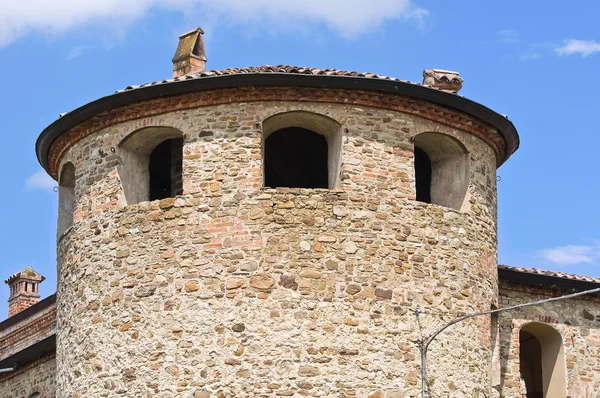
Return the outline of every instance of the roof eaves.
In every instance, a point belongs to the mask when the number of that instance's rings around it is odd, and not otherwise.
[[[47,308],[56,303],[56,293],[47,297],[39,302],[16,314],[1,322],[0,323],[0,332],[10,327]]]
[[[519,147],[519,138],[514,125],[504,116],[479,103],[443,90],[406,81],[382,76],[372,77],[354,72],[345,74],[270,72],[254,72],[228,73],[226,69],[224,73],[211,75],[204,74],[187,75],[183,78],[166,80],[128,89],[93,101],[64,115],[52,123],[41,133],[36,142],[36,152],[38,160],[44,169],[48,171],[47,157],[52,143],[67,130],[90,117],[103,111],[132,103],[159,97],[173,96],[198,91],[236,87],[248,85],[278,86],[287,85],[295,85],[324,88],[352,89],[393,93],[423,99],[467,113],[494,126],[504,138],[505,146],[505,157],[499,160],[498,167]]]

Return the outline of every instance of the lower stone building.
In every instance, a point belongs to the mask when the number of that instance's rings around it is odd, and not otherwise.
[[[479,397],[509,397],[530,398],[547,397],[592,398],[600,396],[600,294],[593,294],[494,314],[488,342],[493,356],[490,365],[492,377],[488,386],[481,386],[476,390]],[[5,398],[50,398],[66,396],[56,393],[56,296],[52,295],[11,316],[0,324],[0,397]],[[500,308],[504,308],[588,290],[600,288],[600,279],[570,274],[499,265]],[[299,393],[261,394],[256,396],[357,396],[350,387],[342,394],[324,395],[319,392],[299,389]],[[207,392],[199,386],[177,396],[186,397],[218,397],[229,396],[222,391]],[[387,390],[372,390],[368,397],[411,397],[416,395],[406,393],[401,389]],[[439,350],[461,350],[465,343],[458,340],[451,346],[436,347],[433,342],[430,355],[435,356]],[[459,396],[464,396],[451,381],[448,386],[449,395],[439,395],[432,389],[431,396]],[[431,370],[432,373],[445,372],[451,374],[458,363]],[[420,385],[421,379],[413,373],[403,381],[410,385]],[[113,396],[135,397],[125,390]],[[400,349],[396,356],[408,355]],[[101,371],[101,364],[97,364],[97,372]],[[475,373],[480,370],[474,368],[469,371]],[[128,377],[125,369],[122,377]],[[155,394],[160,397],[171,395]]]
[[[9,318],[0,323],[0,398],[17,398],[56,397],[56,294],[39,301],[38,284],[44,279],[30,267],[8,278],[6,282],[10,287],[9,308]]]

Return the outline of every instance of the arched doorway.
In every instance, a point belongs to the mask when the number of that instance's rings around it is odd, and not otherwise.
[[[538,323],[531,323],[522,327],[519,334],[520,351],[519,356],[521,377],[525,385],[527,398],[566,398],[566,380],[564,350],[562,342],[562,337],[558,331],[549,325]]]

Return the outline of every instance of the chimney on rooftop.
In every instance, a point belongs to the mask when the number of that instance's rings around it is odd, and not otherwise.
[[[180,36],[176,52],[173,58],[173,77],[179,77],[194,72],[204,72],[206,69],[206,62],[207,60],[204,46],[203,37],[204,32],[201,28],[197,28]]]
[[[458,72],[451,71],[438,69],[434,69],[430,70],[423,70],[423,85],[439,89],[452,93],[458,93],[462,87],[462,84],[464,80],[460,77]]]
[[[40,274],[34,271],[32,267],[29,267],[9,277],[5,282],[9,286],[10,292],[9,301],[9,311],[8,316],[11,317],[39,302],[40,301],[39,284],[46,279]]]

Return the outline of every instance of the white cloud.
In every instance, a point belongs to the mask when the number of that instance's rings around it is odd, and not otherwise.
[[[25,183],[25,187],[28,189],[39,189],[43,190],[52,191],[57,184],[44,170],[41,170],[28,177]]]
[[[253,0],[66,0],[1,0],[0,5],[0,48],[20,38],[33,33],[52,34],[61,34],[71,29],[92,24],[118,31],[147,14],[152,9],[160,9],[179,12],[188,15],[195,15],[200,23],[209,23],[208,18],[216,19],[228,23],[257,25],[264,21],[268,27],[276,26],[283,29],[298,29],[308,23],[322,23],[344,38],[354,38],[366,32],[375,30],[387,21],[412,18],[421,21],[428,12],[413,5],[412,0],[309,0],[299,1]]]
[[[594,40],[576,40],[565,40],[564,45],[555,49],[555,51],[558,55],[565,56],[563,55],[581,54],[584,58],[592,54],[600,51],[600,43]]]
[[[90,46],[84,45],[78,45],[73,47],[72,47],[69,51],[66,57],[67,62],[68,61],[79,57],[86,53],[90,48]]]
[[[539,251],[538,254],[544,259],[555,264],[560,265],[590,264],[594,264],[600,260],[600,242],[595,242],[590,245],[573,245],[559,246]]]

